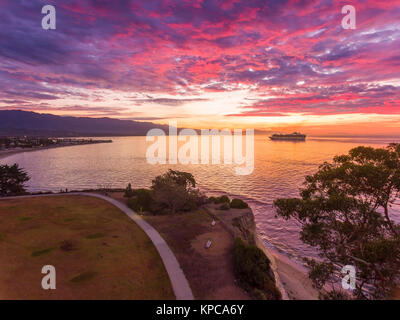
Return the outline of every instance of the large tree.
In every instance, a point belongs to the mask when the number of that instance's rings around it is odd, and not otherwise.
[[[400,144],[392,144],[385,148],[359,147],[350,150],[348,155],[336,156],[331,163],[323,163],[315,174],[305,178],[304,187],[300,189],[301,198],[276,199],[274,203],[278,215],[286,219],[295,218],[302,227],[300,235],[303,242],[317,248],[320,259],[305,259],[310,268],[309,276],[324,298],[385,299],[399,282],[400,268],[400,226],[392,220],[392,206],[400,194]],[[356,274],[355,290],[351,291],[341,289],[342,268],[345,264],[355,266]]]
[[[30,179],[26,172],[23,169],[19,168],[18,163],[11,166],[7,165],[0,165],[0,196],[8,196],[19,195],[25,193],[25,188],[24,183]]]
[[[169,169],[167,173],[156,177],[152,182],[151,188],[153,192],[153,197],[157,204],[169,210],[169,212],[174,213],[178,211],[195,208],[200,197],[199,191],[195,189],[196,183],[192,174],[185,172],[177,171]]]

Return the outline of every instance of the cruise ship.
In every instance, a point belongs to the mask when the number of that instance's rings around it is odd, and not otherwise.
[[[269,137],[272,140],[282,140],[299,141],[305,141],[307,135],[296,132],[293,133],[289,134],[274,134]]]

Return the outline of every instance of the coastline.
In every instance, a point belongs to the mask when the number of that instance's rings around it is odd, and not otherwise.
[[[0,150],[0,160],[13,155],[16,154],[26,152],[42,151],[43,150],[59,148],[64,147],[68,147],[85,145],[96,144],[105,143],[109,143],[106,141],[98,141],[100,142],[83,143],[79,144],[59,145],[54,145],[42,147],[21,148],[8,149],[4,150]]]
[[[283,300],[318,300],[318,294],[317,290],[313,288],[312,283],[308,276],[306,269],[272,248],[268,248],[263,242],[258,233],[255,236],[257,245],[271,261],[271,267],[274,273],[277,287],[281,290]]]
[[[40,147],[36,148],[24,148],[18,149],[17,148],[8,150],[0,150],[0,159],[2,159],[12,155],[24,152],[28,152],[37,151],[43,150],[51,148],[56,148],[54,147]],[[60,147],[62,146],[58,146],[56,147]]]
[[[209,214],[216,219],[221,222],[224,227],[235,237],[239,237],[245,240],[254,239],[254,244],[264,253],[271,263],[271,271],[273,272],[275,280],[275,286],[280,290],[283,300],[318,300],[318,292],[312,287],[312,283],[308,276],[307,270],[279,252],[266,246],[258,232],[254,220],[254,215],[251,207],[246,210],[230,209],[225,211],[217,210],[211,205],[205,207]]]

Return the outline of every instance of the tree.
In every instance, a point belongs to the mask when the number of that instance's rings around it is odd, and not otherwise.
[[[156,177],[152,182],[151,188],[153,192],[153,197],[156,202],[163,207],[168,209],[172,213],[182,210],[188,209],[192,209],[197,206],[197,202],[199,198],[199,193],[197,189],[195,189],[196,183],[192,174],[185,172],[176,171],[169,169],[167,173]]]
[[[19,168],[18,163],[11,166],[7,165],[0,165],[0,196],[8,196],[19,195],[25,193],[25,188],[24,183],[30,179],[26,172],[23,169]]]
[[[325,162],[314,175],[305,177],[304,187],[300,190],[301,198],[276,199],[274,203],[278,215],[286,219],[295,218],[302,227],[300,235],[303,242],[317,248],[321,260],[305,259],[310,269],[309,275],[322,297],[329,298],[385,299],[399,282],[400,270],[400,226],[391,219],[391,207],[400,194],[400,144],[392,144],[385,148],[359,147],[350,150],[348,155],[336,156],[331,163]],[[341,270],[344,265],[353,265],[356,269],[356,282],[354,292],[341,290],[340,280],[343,276]]]

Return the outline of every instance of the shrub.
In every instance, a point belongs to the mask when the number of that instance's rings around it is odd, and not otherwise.
[[[127,206],[133,210],[137,212],[140,212],[141,210],[140,206],[136,197],[132,197],[134,198],[129,198],[127,202]]]
[[[199,190],[198,195],[197,204],[198,206],[206,204],[210,202],[206,195],[203,192],[202,194]]]
[[[153,200],[151,191],[147,189],[138,189],[134,190],[134,194],[135,196],[129,199],[127,203],[128,207],[129,207],[135,211],[141,212],[148,211],[152,212],[151,208]]]
[[[210,200],[214,202],[216,204],[228,203],[229,205],[230,201],[230,200],[228,196],[224,195],[223,196],[217,197],[210,197]]]
[[[238,279],[240,284],[256,298],[260,299],[277,300],[281,300],[281,295],[279,291],[275,286],[275,281],[272,275],[271,276],[270,262],[261,249],[254,245],[249,245],[243,242],[240,238],[236,238],[234,242],[233,257],[234,255],[234,266],[235,274]]]
[[[242,200],[237,198],[233,198],[230,204],[231,209],[232,208],[243,209],[248,208],[248,204]]]
[[[197,189],[196,189],[189,191],[187,195],[186,202],[183,207],[182,210],[183,211],[191,211],[197,209],[200,204],[203,204],[204,200],[203,197]]]
[[[221,204],[218,208],[218,210],[229,210],[230,208],[229,203],[228,203],[225,202]]]

